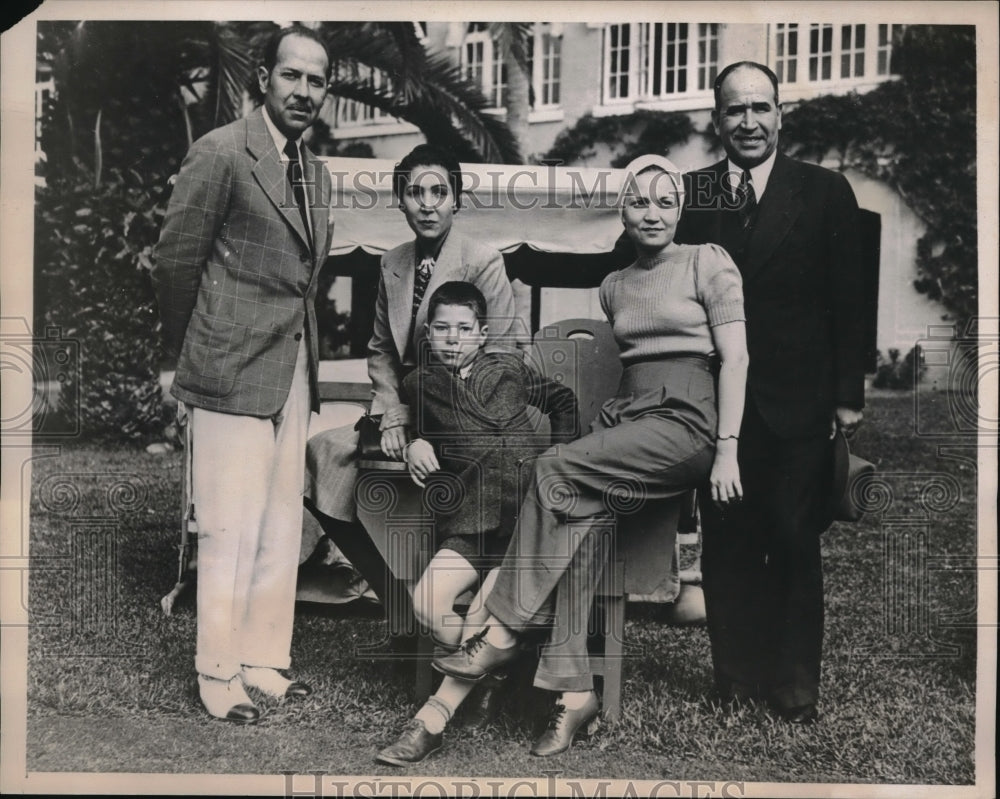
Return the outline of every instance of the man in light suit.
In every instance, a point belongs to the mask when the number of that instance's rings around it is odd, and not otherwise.
[[[294,26],[277,32],[266,48],[258,76],[264,106],[246,118],[213,131],[194,143],[181,166],[156,248],[153,275],[166,339],[179,356],[172,392],[191,411],[193,497],[199,531],[196,666],[201,700],[211,716],[241,723],[256,721],[260,713],[246,692],[247,685],[272,697],[302,697],[312,692],[307,684],[292,681],[278,670],[289,668],[296,577],[301,536],[304,454],[310,410],[318,411],[317,369],[318,353],[314,304],[319,270],[328,253],[332,231],[329,213],[331,181],[323,165],[301,144],[301,135],[315,121],[326,95],[330,62],[325,43],[310,29]]]
[[[474,284],[486,298],[489,320],[486,351],[517,351],[531,339],[517,311],[501,253],[452,230],[453,221],[461,206],[462,174],[458,161],[448,152],[432,145],[418,145],[394,167],[393,192],[415,238],[386,253],[382,259],[372,338],[368,345],[368,371],[373,387],[371,414],[382,414],[382,451],[388,456],[402,461],[411,410],[400,397],[402,379],[417,365],[424,340],[428,300],[438,286],[450,281],[464,281]],[[306,502],[326,533],[384,601],[387,597],[387,573],[383,557],[357,519],[356,487],[358,474],[356,463],[358,435],[351,427],[328,430],[311,437],[308,445]]]
[[[738,448],[744,500],[724,508],[702,501],[704,586],[717,689],[725,700],[759,697],[767,699],[784,720],[801,724],[816,721],[824,615],[820,534],[831,524],[832,436],[839,429],[850,435],[861,421],[863,403],[862,261],[858,247],[858,207],[852,191],[843,175],[777,153],[781,116],[776,75],[764,65],[743,61],[724,68],[716,80],[713,121],[728,158],[686,176],[687,199],[675,240],[684,243],[716,242],[727,249],[742,272],[750,363],[746,404]]]

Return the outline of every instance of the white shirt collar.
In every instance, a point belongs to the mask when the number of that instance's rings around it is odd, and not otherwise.
[[[466,380],[471,372],[476,359],[474,359],[468,363],[460,368],[457,373],[462,380]]]
[[[284,163],[289,160],[284,151],[288,139],[275,125],[271,119],[267,108],[265,105],[262,110],[265,124],[271,136],[278,151],[280,161]],[[301,144],[301,139],[295,144],[299,149],[300,163],[302,159]]]
[[[756,198],[759,202],[763,196],[767,186],[768,181],[774,165],[777,152],[776,149],[765,161],[749,170]],[[731,159],[727,159],[727,168],[731,173],[735,173],[735,181],[730,189],[734,192],[739,183],[742,175],[743,169],[735,164]]]

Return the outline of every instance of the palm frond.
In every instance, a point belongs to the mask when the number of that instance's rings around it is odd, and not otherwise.
[[[218,126],[234,120],[241,116],[245,88],[251,80],[254,72],[253,60],[247,43],[233,30],[226,24],[216,24],[213,44],[215,63],[212,72],[214,76],[215,99],[213,125]]]
[[[366,37],[372,39],[378,38],[391,40],[398,56],[397,63],[398,72],[394,77],[397,92],[406,102],[410,102],[419,96],[419,87],[423,80],[421,71],[426,52],[417,36],[412,21],[364,23],[360,32]]]
[[[418,126],[429,140],[434,136],[439,142],[447,127],[455,128],[472,147],[475,158],[469,160],[503,163],[518,163],[522,160],[518,144],[502,120],[489,112],[490,106],[477,85],[462,77],[460,68],[443,55],[429,55],[422,50],[407,57],[419,59],[416,66],[404,62],[391,36],[376,34],[360,37],[348,28],[333,28],[328,33],[331,51],[346,63],[357,64],[381,71],[389,80],[389,86],[376,90],[360,75],[335,74],[330,89],[336,95],[364,102]],[[407,75],[419,75],[419,80],[407,80]],[[400,81],[408,87],[405,92],[399,88]]]

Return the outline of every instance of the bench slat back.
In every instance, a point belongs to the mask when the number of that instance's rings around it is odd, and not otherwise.
[[[619,356],[619,351],[609,324],[603,320],[585,319],[570,319],[557,322],[542,328],[536,333],[530,357],[540,373],[573,389],[576,393],[580,408],[581,431],[588,432],[590,424],[596,417],[603,403],[616,393],[622,371]]]

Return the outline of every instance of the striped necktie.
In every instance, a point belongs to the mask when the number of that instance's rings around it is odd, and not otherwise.
[[[411,316],[414,321],[432,275],[435,263],[435,259],[430,256],[425,256],[416,268],[414,279],[414,290]]]
[[[286,171],[287,178],[292,188],[296,203],[298,206],[305,230],[307,242],[312,250],[312,239],[304,186],[305,180],[299,156],[299,151],[296,141],[287,140],[284,149],[284,153],[288,159]]]
[[[743,201],[740,207],[740,219],[744,230],[748,229],[754,224],[757,207],[757,198],[749,170],[744,170],[741,179],[738,190],[738,195]]]

